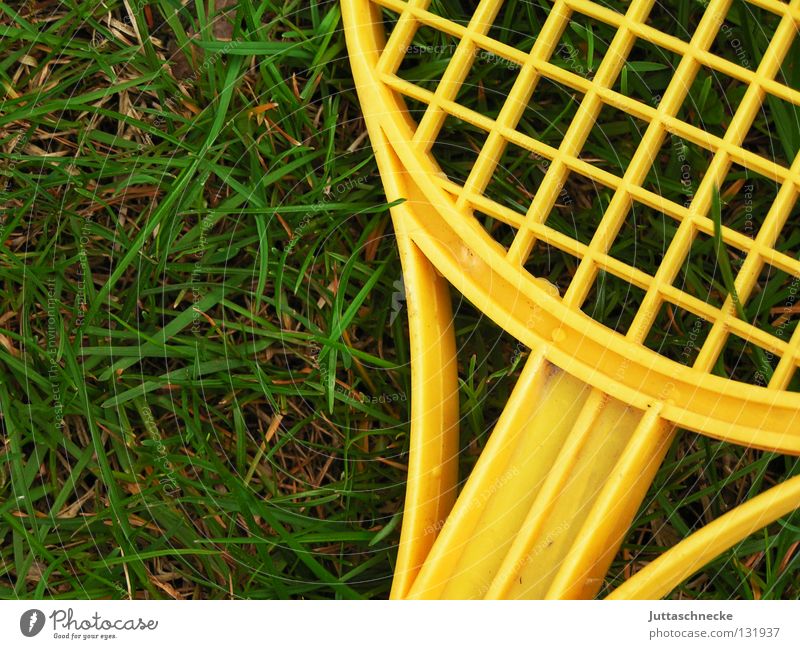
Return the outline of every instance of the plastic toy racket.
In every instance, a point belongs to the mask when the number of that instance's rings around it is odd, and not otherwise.
[[[584,0],[537,2],[547,13],[525,51],[494,37],[491,28],[504,2],[497,0],[464,3],[464,16],[443,16],[429,0],[342,0],[349,54],[365,118],[389,200],[407,199],[392,211],[406,278],[412,351],[412,430],[405,516],[392,596],[396,598],[569,598],[594,597],[678,427],[750,447],[800,455],[800,395],[788,389],[800,363],[800,326],[791,335],[742,316],[764,268],[773,268],[800,282],[800,261],[776,246],[800,193],[800,157],[785,165],[742,145],[767,96],[800,106],[800,92],[776,78],[799,27],[800,1],[750,0],[779,21],[764,55],[752,68],[714,54],[713,47],[732,0],[714,0],[693,6],[702,18],[686,40],[656,30],[647,22],[654,0],[631,0],[624,13]],[[521,376],[474,469],[457,498],[457,375],[448,282],[507,332],[531,349]],[[800,477],[792,478],[733,509],[674,546],[612,593],[615,598],[660,598],[710,560],[752,532],[800,506]],[[779,188],[754,237],[714,219],[719,189],[733,164],[773,180]],[[692,196],[681,205],[644,182],[669,133],[709,151],[710,164]],[[612,243],[636,205],[659,211],[676,229],[654,274],[613,254]],[[733,286],[720,305],[687,291],[675,281],[696,240],[715,239],[719,251],[735,251],[741,262],[732,275]],[[626,170],[615,175],[580,153],[603,108],[609,106],[646,124]],[[727,127],[715,134],[678,112],[702,67],[743,83],[744,91]],[[570,174],[612,191],[587,241],[552,227],[548,219]],[[551,145],[536,133],[516,128],[538,84],[552,80],[582,96],[560,141]],[[636,99],[618,84],[633,46],[650,42],[680,58],[661,97]],[[576,17],[617,30],[594,74],[551,61],[567,24]],[[664,308],[690,314],[710,329],[691,364],[669,358],[645,342]],[[620,279],[644,294],[629,327],[617,333],[582,308],[600,273]],[[419,29],[444,34],[454,44],[438,84],[419,85],[399,74]],[[435,144],[446,120],[454,118],[486,135],[462,180],[446,176]],[[512,145],[531,161],[546,161],[539,185],[521,188],[511,207],[486,192],[505,150]],[[502,105],[492,112],[464,98],[482,90],[464,83],[479,56],[508,62],[516,78]],[[732,339],[754,347],[770,363],[753,379],[717,375],[718,360]],[[525,269],[540,243],[577,259],[572,279],[560,289]],[[489,222],[513,228],[511,241],[498,242]],[[522,11],[515,30],[526,33]],[[411,116],[410,105],[423,105],[421,113]],[[397,18],[387,30],[385,15]]]

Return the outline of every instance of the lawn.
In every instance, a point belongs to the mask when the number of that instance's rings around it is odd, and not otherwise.
[[[338,3],[256,0],[201,2],[122,0],[30,1],[0,4],[0,418],[0,598],[382,598],[388,595],[400,528],[408,451],[410,372],[403,282],[387,204],[353,88]],[[606,590],[625,579],[632,557],[642,566],[683,536],[764,488],[799,473],[796,459],[742,448],[688,433],[677,436],[609,576]],[[468,475],[519,374],[526,351],[466,301],[454,294],[461,388],[462,471]],[[680,586],[674,598],[798,598],[800,518],[792,516],[749,538]],[[639,265],[657,264],[670,226],[658,214],[645,213],[620,237],[618,255],[638,255]],[[594,210],[609,198],[595,186],[575,182],[553,216],[554,225],[579,239]],[[575,98],[553,83],[521,126],[550,142],[573,110]],[[752,145],[789,159],[797,153],[800,131],[795,108],[760,121]],[[688,189],[679,179],[685,161],[700,175],[705,159],[687,143],[671,141],[662,152],[663,172],[649,181],[681,203]],[[612,35],[574,23],[560,49],[562,66],[591,71]],[[621,81],[626,93],[653,96],[667,86],[672,61],[643,50]],[[712,128],[724,128],[737,92],[710,79],[693,88],[693,103]],[[619,138],[635,144],[636,123],[611,115],[592,144],[591,155],[613,169],[629,151],[609,144]],[[628,294],[607,279],[584,309],[612,329],[631,315]],[[474,99],[488,115],[510,81],[506,63],[486,57],[478,69]],[[542,168],[509,156],[491,191],[504,200],[521,199],[520,185],[536,188]],[[439,78],[447,44],[421,35],[403,72],[418,80]],[[721,188],[722,198],[735,208],[742,185],[756,183],[750,208],[761,216],[771,200],[769,182],[740,171]],[[647,345],[681,355],[691,323],[672,316],[655,329]],[[717,264],[702,255],[684,270],[687,287],[724,289]],[[442,166],[453,176],[465,171],[463,156],[448,154],[447,136],[461,147],[471,136],[465,124],[450,123],[443,132]],[[535,272],[555,282],[574,270],[565,255],[541,255]],[[533,22],[543,2],[511,3],[496,28],[512,35],[520,10]],[[722,358],[717,373],[754,372],[744,350]],[[798,250],[800,223],[796,219],[780,245]],[[757,35],[745,44],[754,62],[766,46]],[[747,317],[767,318],[774,304],[763,302]],[[681,25],[693,21],[693,4],[681,3]],[[785,286],[775,284],[768,298],[779,303]],[[742,32],[747,22],[737,14],[727,23]],[[653,25],[666,28],[670,20],[656,12]],[[786,72],[797,88],[800,66]],[[443,11],[459,4],[440,0]]]

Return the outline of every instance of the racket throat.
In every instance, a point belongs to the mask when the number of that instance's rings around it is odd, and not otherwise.
[[[412,598],[587,598],[595,596],[670,443],[673,430],[653,409],[644,412],[625,405],[548,363],[542,350],[533,350],[508,404],[408,595]]]

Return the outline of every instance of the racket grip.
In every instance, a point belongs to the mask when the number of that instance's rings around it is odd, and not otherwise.
[[[642,411],[627,406],[549,364],[545,349],[533,349],[516,387],[481,456],[410,591],[409,598],[587,598],[595,596],[673,436],[673,428],[658,416],[657,407]]]

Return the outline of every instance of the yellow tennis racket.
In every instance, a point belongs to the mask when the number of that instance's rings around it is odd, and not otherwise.
[[[800,455],[800,398],[794,383],[800,362],[800,336],[789,307],[778,321],[750,314],[751,301],[766,294],[764,275],[786,278],[778,293],[789,300],[800,284],[800,261],[782,243],[800,191],[800,161],[795,150],[777,152],[749,145],[757,117],[766,107],[783,110],[773,123],[795,130],[800,94],[784,71],[798,28],[800,1],[752,0],[741,6],[764,15],[757,23],[763,47],[746,61],[732,44],[734,28],[754,30],[732,16],[734,0],[716,0],[679,9],[671,23],[653,0],[612,1],[564,0],[523,3],[524,10],[504,14],[502,0],[450,4],[428,0],[342,0],[349,54],[369,132],[389,200],[406,199],[392,211],[406,277],[412,347],[412,437],[405,516],[392,596],[398,598],[593,598],[678,427],[750,447]],[[447,282],[531,351],[519,381],[470,477],[457,496],[457,372]],[[679,543],[614,591],[612,597],[661,597],[711,559],[752,532],[800,506],[800,478],[793,478],[736,508]],[[663,247],[631,252],[616,244],[621,230],[643,226],[664,228]],[[740,199],[736,211],[722,205],[733,194],[746,195],[750,176],[775,192],[757,219]],[[656,325],[666,317],[687,335],[683,350],[666,347]],[[590,191],[601,198],[565,225],[563,206]],[[720,280],[690,270],[686,260],[706,253]],[[608,287],[623,295],[621,313],[603,312]],[[659,93],[648,92],[645,76],[666,71],[668,79]],[[677,165],[671,174],[653,174],[665,150]],[[684,142],[704,160],[703,172],[691,172]],[[516,180],[497,188],[498,176]],[[475,71],[492,65],[491,76]]]

